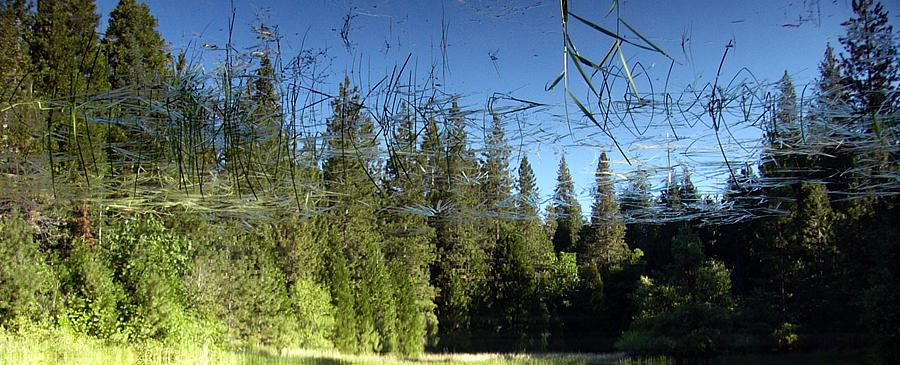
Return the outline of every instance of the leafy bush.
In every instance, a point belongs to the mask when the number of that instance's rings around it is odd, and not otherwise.
[[[148,339],[166,340],[180,335],[183,327],[189,319],[185,309],[185,300],[183,283],[181,277],[186,272],[192,247],[191,241],[167,230],[159,220],[151,217],[138,216],[122,221],[116,221],[108,235],[113,257],[113,265],[117,278],[127,294],[120,306],[126,333],[130,339],[140,341]]]
[[[69,256],[58,266],[60,270],[59,274],[66,307],[67,321],[76,332],[102,338],[117,338],[120,333],[118,323],[119,313],[117,307],[124,296],[122,288],[113,281],[113,273],[108,264],[96,249],[92,249],[83,237],[74,240]]]
[[[33,238],[33,232],[24,219],[14,210],[7,217],[0,219],[0,279],[0,327],[15,327],[17,322],[34,322],[46,320],[56,309],[56,281],[37,243]]]
[[[252,246],[256,242],[248,237],[231,236],[223,239],[224,247],[201,247],[185,279],[189,301],[201,317],[222,322],[228,329],[228,338],[232,341],[246,341],[251,344],[286,346],[296,342],[297,320],[292,313],[284,276],[275,264],[271,253]]]

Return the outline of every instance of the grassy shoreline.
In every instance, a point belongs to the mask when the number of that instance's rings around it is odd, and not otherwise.
[[[667,364],[680,363],[778,365],[825,364],[861,364],[859,355],[817,353],[811,354],[796,353],[773,355],[735,355],[697,361],[680,362],[669,357],[632,358],[623,353],[430,353],[409,356],[373,354],[345,354],[334,350],[282,349],[255,347],[228,349],[211,344],[170,344],[155,342],[136,344],[113,343],[61,330],[34,330],[21,334],[12,334],[0,329],[0,365],[13,364],[82,364],[86,365],[115,364],[166,365],[198,364],[247,365],[253,364],[266,365],[309,364],[334,365],[378,364],[399,365],[425,364],[444,365],[508,365],[543,364],[549,365],[604,364]]]

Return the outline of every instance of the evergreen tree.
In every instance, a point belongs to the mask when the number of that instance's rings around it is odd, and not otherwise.
[[[277,79],[275,70],[269,56],[265,54],[260,57],[259,65],[255,72],[255,77],[250,84],[250,110],[251,118],[247,123],[249,124],[246,139],[242,147],[247,149],[248,164],[259,166],[254,169],[263,172],[266,177],[266,182],[272,189],[276,189],[278,183],[285,180],[289,167],[289,144],[282,129],[283,115],[278,94],[276,90]]]
[[[424,215],[413,212],[425,204],[424,187],[425,177],[421,172],[421,159],[418,153],[414,115],[404,106],[399,122],[393,133],[393,148],[385,168],[383,187],[385,192],[384,207],[380,216],[382,231],[385,238],[385,254],[391,265],[393,279],[397,288],[398,334],[398,351],[404,353],[417,353],[423,351],[428,335],[436,330],[437,320],[434,313],[434,290],[429,281],[428,269],[434,259],[434,247],[430,245],[434,239],[434,230],[428,226]]]
[[[106,160],[106,154],[102,147],[105,140],[105,130],[95,123],[85,119],[83,111],[77,110],[85,94],[105,90],[108,86],[105,76],[106,61],[99,45],[99,38],[96,29],[99,24],[99,16],[96,12],[94,0],[64,0],[56,1],[38,0],[33,29],[29,34],[29,53],[34,73],[34,87],[36,96],[43,99],[51,99],[64,103],[65,107],[51,109],[48,116],[47,146],[49,154],[63,157],[63,162],[58,164],[58,159],[52,159],[54,176],[65,173],[74,178],[81,174],[86,183],[90,185],[90,176],[102,175]]]
[[[348,346],[342,350],[363,352],[378,351],[392,351],[396,349],[396,337],[397,319],[394,301],[395,288],[390,280],[389,268],[384,255],[383,238],[378,228],[375,211],[377,204],[376,192],[378,188],[373,179],[377,166],[378,149],[373,134],[374,124],[363,112],[358,90],[350,87],[349,78],[345,78],[345,82],[340,85],[339,97],[332,102],[333,112],[327,126],[326,160],[323,167],[324,186],[330,192],[336,193],[334,200],[325,204],[329,211],[328,217],[334,228],[332,240],[334,255],[343,255],[350,277],[350,285],[353,297],[352,312],[343,313],[349,306],[341,301],[347,299],[346,295],[336,291],[332,293],[337,317],[345,316],[356,317],[354,328],[343,328],[350,322],[338,321],[336,331],[342,333],[354,333],[356,341],[335,341]],[[332,282],[332,291],[338,288]]]
[[[110,14],[109,23],[102,43],[105,48],[109,72],[109,84],[114,89],[125,87],[148,88],[160,82],[159,78],[165,74],[167,58],[163,39],[156,30],[158,23],[157,19],[151,14],[148,6],[135,0],[120,0]]]
[[[516,204],[518,212],[522,218],[529,219],[535,218],[539,219],[538,215],[539,192],[534,172],[528,160],[527,156],[522,156],[518,169],[518,174],[517,187],[518,197]]]
[[[502,122],[499,115],[493,113],[491,128],[485,139],[485,146],[483,171],[486,177],[485,182],[481,184],[485,202],[485,209],[500,216],[508,212],[511,205],[509,201],[512,184],[512,179],[509,173],[510,148],[506,140]]]
[[[477,219],[474,210],[477,205],[478,185],[471,177],[477,175],[478,169],[475,163],[474,154],[467,144],[468,135],[466,129],[465,118],[456,101],[453,101],[445,120],[442,139],[435,120],[428,121],[422,147],[426,162],[424,166],[427,173],[429,203],[435,212],[429,219],[429,225],[435,229],[435,244],[437,258],[431,268],[432,283],[438,289],[437,306],[439,329],[438,347],[445,351],[469,349],[472,344],[472,311],[476,302],[482,300],[488,273],[488,250],[484,247],[485,239],[469,220]]]
[[[625,241],[625,225],[615,195],[613,178],[609,168],[609,162],[604,151],[600,156],[595,174],[596,186],[592,208],[590,224],[584,229],[581,248],[582,262],[587,265],[596,265],[603,272],[608,272],[612,270],[621,268],[622,264],[628,260],[630,252]]]
[[[560,162],[554,198],[553,213],[556,220],[556,227],[553,238],[554,249],[558,252],[564,251],[571,252],[574,250],[579,239],[579,233],[583,224],[583,219],[581,215],[581,208],[575,196],[575,189],[569,169],[564,155]]]
[[[630,221],[638,220],[639,222],[626,224],[625,235],[625,242],[630,246],[643,251],[652,251],[654,245],[659,241],[657,236],[659,225],[652,222],[653,212],[652,206],[653,200],[651,193],[652,188],[649,179],[649,172],[642,168],[638,168],[631,175],[629,184],[624,191],[620,199],[620,206],[623,217]]]
[[[37,11],[35,16],[34,27],[29,40],[31,58],[36,72],[35,83],[35,90],[40,96],[54,98],[60,97],[67,98],[89,91],[102,90],[108,86],[105,77],[105,60],[99,46],[99,38],[96,30],[99,24],[99,16],[96,12],[94,0],[71,0],[55,1],[43,0],[37,2]]]
[[[882,5],[871,0],[858,0],[851,2],[854,16],[842,24],[847,30],[846,36],[838,38],[848,54],[842,58],[841,65],[852,103],[861,113],[870,115],[859,127],[861,131],[878,133],[879,124],[884,121],[872,120],[874,114],[890,114],[897,106],[898,97],[896,93],[897,83],[900,79],[897,49],[888,16]]]
[[[849,185],[847,179],[842,177],[853,167],[853,154],[843,149],[843,142],[836,143],[832,138],[828,138],[829,134],[837,132],[843,134],[852,133],[853,128],[847,125],[852,118],[848,117],[851,111],[850,107],[849,92],[846,85],[841,65],[835,56],[833,48],[828,43],[823,59],[819,65],[819,76],[813,113],[811,113],[812,125],[810,132],[811,143],[824,143],[823,153],[814,160],[814,167],[821,171],[810,171],[810,177],[826,179],[833,184],[833,189],[839,191],[847,189]]]
[[[101,43],[107,61],[107,80],[112,89],[128,88],[139,97],[155,100],[160,97],[154,94],[154,90],[166,80],[161,79],[167,74],[166,64],[167,60],[164,41],[156,29],[158,21],[151,13],[148,6],[133,0],[120,0],[110,14],[109,23]],[[171,148],[169,130],[155,123],[151,114],[141,110],[144,104],[130,108],[117,108],[110,110],[120,122],[115,127],[107,126],[107,142],[110,146],[107,150],[110,159],[124,165],[130,156],[139,155],[142,161],[172,157],[183,159],[178,148]],[[138,167],[130,166],[133,170]]]
[[[28,83],[29,65],[27,46],[24,42],[30,16],[25,1],[19,0],[0,1],[0,103],[7,103],[12,104],[23,100],[28,96],[26,92]],[[35,118],[26,111],[18,109],[11,109],[0,114],[0,150],[5,151],[0,156],[0,160],[14,161],[21,156],[26,156],[40,148],[41,142],[32,137],[34,130],[38,127]]]
[[[20,0],[16,1],[7,0],[0,2],[0,99],[5,102],[11,101],[18,97],[22,96],[29,63],[27,47],[24,43],[27,27],[28,15],[25,2]]]
[[[802,150],[801,130],[796,91],[786,70],[779,82],[779,90],[772,120],[766,132],[768,146],[761,169],[764,176],[774,184],[778,184],[784,181],[790,181],[804,175],[808,167],[807,158]]]
[[[717,352],[734,345],[735,333],[733,329],[734,299],[730,294],[731,285],[729,272],[721,262],[705,257],[700,237],[684,224],[674,238],[671,249],[672,262],[667,266],[663,275],[657,278],[642,276],[637,290],[633,296],[637,309],[633,323],[617,342],[616,347],[633,353],[650,354],[676,354],[684,356],[695,356]]]

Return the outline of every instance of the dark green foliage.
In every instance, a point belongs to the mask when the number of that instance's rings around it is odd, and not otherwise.
[[[854,107],[860,114],[887,114],[897,108],[897,94],[891,92],[897,89],[896,83],[900,78],[897,49],[888,16],[882,5],[871,0],[852,1],[853,17],[842,24],[847,29],[847,34],[839,39],[847,52],[841,63],[845,83],[849,88],[849,95]],[[878,133],[879,124],[884,121],[866,119],[859,124],[860,128],[865,131]]]
[[[655,279],[641,277],[640,285],[633,295],[638,311],[630,328],[615,345],[619,348],[633,353],[662,353],[691,356],[711,354],[732,346],[733,334],[732,322],[734,301],[730,293],[731,287],[729,272],[721,262],[704,257],[700,237],[689,228],[683,226],[673,240],[671,256],[673,260],[662,277]]]
[[[625,241],[625,225],[615,195],[615,188],[607,157],[604,151],[600,156],[595,174],[596,186],[592,208],[590,224],[583,229],[580,248],[581,258],[584,264],[597,266],[602,272],[607,272],[619,270],[623,264],[629,260],[631,253]]]
[[[431,207],[438,211],[429,218],[429,225],[436,231],[434,244],[437,256],[431,268],[431,282],[438,290],[436,299],[439,328],[438,347],[445,351],[461,350],[472,347],[471,325],[471,311],[476,300],[481,299],[488,275],[488,252],[482,244],[490,244],[476,226],[468,222],[476,218],[478,187],[468,176],[476,176],[478,171],[474,161],[474,154],[467,144],[468,135],[465,125],[465,118],[457,103],[453,102],[447,116],[444,129],[439,131],[437,122],[431,119],[427,122],[425,135],[421,149],[425,159],[423,165],[426,175],[426,196]]]
[[[509,172],[510,154],[510,148],[507,142],[502,122],[499,115],[493,113],[491,127],[485,140],[484,162],[482,169],[487,179],[481,185],[485,209],[495,214],[501,214],[508,213],[512,205],[509,199],[513,182]],[[492,238],[497,239],[496,235]]]
[[[106,152],[102,147],[106,137],[106,129],[91,120],[86,120],[77,107],[86,93],[105,90],[109,87],[105,75],[106,61],[99,43],[99,36],[96,30],[99,20],[93,0],[66,0],[62,1],[38,1],[33,26],[28,38],[29,51],[34,77],[34,94],[40,98],[60,101],[64,107],[57,107],[48,112],[46,121],[48,132],[44,142],[46,153],[57,155],[50,158],[54,175],[71,180],[83,180],[86,185],[91,185],[91,178],[102,176],[106,169]],[[53,138],[53,134],[66,137],[61,139]]]
[[[6,102],[15,100],[24,94],[29,63],[27,46],[24,42],[27,30],[28,16],[25,1],[0,1],[0,101]]]
[[[556,222],[553,238],[554,247],[557,252],[564,251],[569,252],[573,252],[579,239],[579,234],[583,224],[583,219],[581,215],[581,207],[577,200],[573,181],[567,164],[564,155],[561,159],[559,169],[553,204],[553,216]]]
[[[418,152],[415,117],[405,109],[395,132],[395,149],[386,166],[383,188],[388,196],[384,200],[385,212],[380,215],[381,225],[385,243],[385,255],[389,262],[391,279],[394,283],[397,317],[397,335],[395,351],[408,354],[422,352],[429,336],[433,335],[436,330],[437,322],[434,312],[434,290],[429,280],[429,268],[435,257],[432,243],[434,239],[434,230],[428,226],[426,218],[403,209],[412,209],[425,203],[424,186],[426,182]]]
[[[109,16],[109,24],[104,34],[103,45],[105,49],[109,74],[109,83],[112,88],[133,87],[141,89],[150,87],[161,82],[159,78],[163,76],[167,60],[164,41],[156,30],[158,22],[151,14],[148,6],[135,0],[120,0]]]

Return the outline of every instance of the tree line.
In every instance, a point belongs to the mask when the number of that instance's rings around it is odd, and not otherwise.
[[[0,88],[4,103],[2,139],[2,187],[16,193],[2,198],[0,228],[0,327],[15,332],[34,327],[60,328],[113,341],[209,341],[221,344],[335,348],[346,352],[499,351],[606,351],[693,356],[729,352],[872,348],[889,355],[899,342],[897,196],[876,194],[850,199],[843,192],[887,178],[877,172],[897,170],[896,152],[857,151],[852,140],[826,146],[820,153],[795,153],[829,137],[830,130],[803,125],[839,126],[868,141],[897,144],[898,64],[896,41],[881,4],[855,0],[839,55],[829,44],[820,67],[813,114],[800,115],[796,91],[787,72],[778,83],[775,106],[765,132],[768,145],[759,161],[750,161],[730,178],[723,198],[700,197],[687,168],[666,181],[662,193],[654,196],[649,174],[638,170],[620,192],[605,152],[598,157],[590,212],[583,215],[565,156],[561,159],[551,202],[542,209],[535,174],[525,154],[514,160],[501,114],[493,114],[480,148],[471,145],[470,115],[452,98],[443,112],[422,112],[404,103],[386,128],[377,128],[359,90],[346,78],[330,101],[330,111],[319,138],[291,139],[275,64],[264,53],[245,84],[224,76],[213,86],[194,77],[185,54],[169,55],[148,7],[134,0],[121,0],[110,15],[108,29],[101,35],[93,0],[23,1],[0,1]],[[110,186],[124,203],[138,184],[174,195],[193,189],[209,195],[217,190],[253,197],[267,190],[291,197],[295,210],[270,209],[254,217],[229,218],[174,203],[139,212],[91,200],[92,190]],[[694,219],[636,223],[625,218],[657,206],[691,216],[703,200],[749,201],[785,214],[729,224],[705,225]],[[103,112],[88,117],[82,106],[103,102]],[[165,95],[165,104],[144,102]],[[210,170],[225,183],[207,178]],[[72,186],[68,196],[56,187]]]

